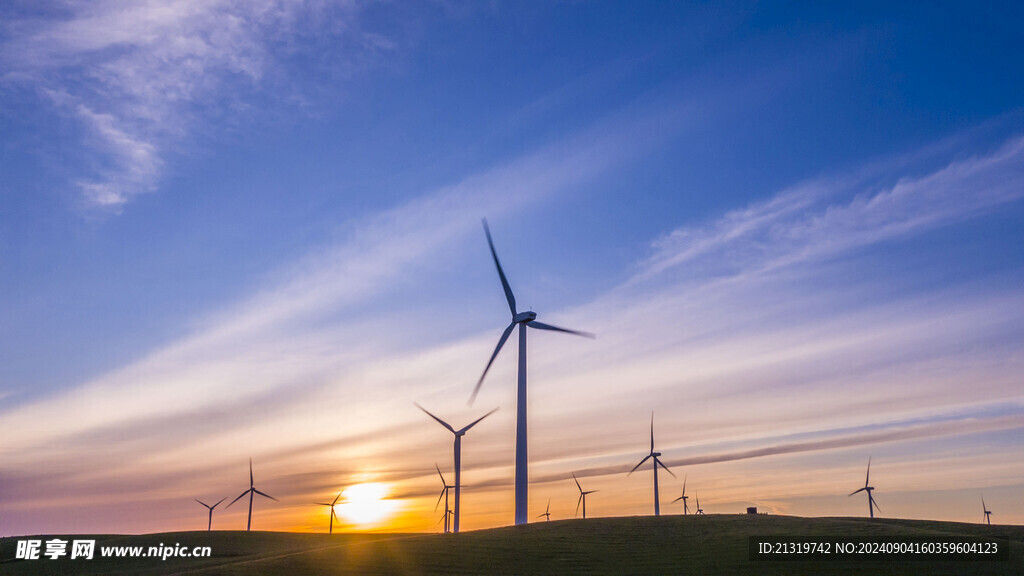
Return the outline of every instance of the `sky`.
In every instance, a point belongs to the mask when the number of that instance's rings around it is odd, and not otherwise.
[[[458,428],[498,407],[463,439],[462,528],[477,529],[512,524],[516,340],[505,345],[471,407],[468,398],[510,318],[480,221],[485,217],[520,309],[535,310],[540,321],[597,334],[594,340],[536,330],[529,335],[530,516],[573,517],[578,497],[572,473],[588,491],[588,517],[652,514],[651,469],[626,474],[648,453],[652,414],[658,450],[676,477],[660,474],[662,513],[679,514],[682,483],[707,513],[765,512],[805,516],[864,516],[867,463],[881,516],[980,522],[982,496],[997,523],[1024,524],[1024,95],[1023,9],[1016,3],[834,6],[817,3],[399,2],[307,0],[13,1],[0,11],[0,535],[157,532],[205,529],[208,503],[243,492],[251,457],[256,487],[280,501],[257,500],[252,525],[259,530],[324,531],[330,511],[315,504],[341,495],[341,530],[441,531],[436,465],[452,481],[452,435],[414,406],[420,404]],[[245,501],[214,512],[213,528],[242,529],[246,520]]]

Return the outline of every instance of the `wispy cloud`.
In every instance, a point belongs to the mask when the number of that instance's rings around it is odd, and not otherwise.
[[[703,272],[710,270],[726,275],[738,272],[751,273],[839,255],[856,248],[920,233],[977,216],[1024,197],[1024,138],[1015,138],[992,154],[954,162],[944,168],[921,177],[905,177],[888,186],[871,185],[865,174],[845,178],[819,179],[785,191],[767,200],[729,213],[707,224],[680,228],[655,241],[653,253],[634,281],[640,281],[673,268],[687,265]]]
[[[388,42],[377,35],[357,30],[359,6],[356,2],[197,0],[122,2],[105,0],[50,3],[52,16],[5,21],[6,39],[0,47],[0,60],[7,71],[1,79],[37,88],[60,112],[77,118],[84,128],[92,169],[76,181],[86,204],[116,211],[134,196],[153,190],[159,182],[168,156],[199,123],[199,118],[214,120],[246,107],[246,101],[266,84],[285,86],[282,59],[295,49],[294,36],[328,34],[338,40],[336,53],[342,54],[334,64],[351,67],[366,54],[388,49]]]

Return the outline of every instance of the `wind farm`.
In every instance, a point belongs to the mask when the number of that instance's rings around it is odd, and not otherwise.
[[[990,543],[1009,557],[871,560],[882,573],[1019,573],[1024,506],[1024,69],[1021,2],[906,3],[466,2],[303,0],[128,2],[0,2],[0,565],[0,574],[488,573],[849,574],[872,572],[856,558],[759,559],[757,537],[882,539],[895,544]],[[238,480],[247,459],[251,484]]]

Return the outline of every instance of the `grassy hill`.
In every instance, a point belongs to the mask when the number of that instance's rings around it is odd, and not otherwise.
[[[16,542],[27,537],[0,539],[0,574],[201,574],[205,575],[386,574],[731,574],[756,575],[827,574],[995,574],[1024,575],[1024,527],[979,525],[915,520],[728,515],[637,517],[561,521],[462,533],[457,535],[429,534],[303,534],[260,532],[188,532],[127,536],[97,535],[95,559],[14,560]],[[1009,542],[1008,559],[991,561],[827,560],[766,561],[749,559],[750,536],[779,536],[822,539],[826,541],[864,538],[981,537]],[[114,546],[181,546],[211,546],[210,558],[100,558],[100,548]],[[89,538],[78,535],[65,540]]]

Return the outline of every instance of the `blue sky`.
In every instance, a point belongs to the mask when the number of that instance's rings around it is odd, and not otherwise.
[[[599,333],[594,343],[544,334],[531,339],[531,445],[535,494],[576,488],[555,481],[575,470],[622,500],[590,503],[594,514],[643,514],[650,486],[619,474],[643,454],[645,422],[654,408],[663,458],[706,486],[705,509],[731,512],[752,501],[782,514],[860,514],[850,498],[869,455],[892,497],[878,489],[879,504],[898,515],[972,521],[971,510],[936,512],[934,502],[956,494],[971,503],[982,490],[1001,521],[1023,523],[1021,467],[1006,460],[1022,450],[1024,155],[1019,7],[1012,4],[824,7],[814,3],[682,5],[565,2],[523,7],[512,3],[180,2],[13,2],[0,10],[0,426],[18,432],[1,441],[1,532],[180,529],[192,518],[179,502],[229,489],[252,455],[287,503],[271,518],[278,529],[320,526],[300,503],[363,478],[389,483],[405,510],[401,528],[429,530],[432,458],[446,459],[443,435],[428,443],[414,400],[460,421],[494,404],[503,407],[479,432],[477,490],[484,513],[463,520],[470,528],[502,524],[510,513],[514,353],[502,353],[475,409],[464,403],[505,323],[504,303],[479,222],[486,216],[519,303],[552,323]],[[57,509],[43,500],[45,487],[88,501]],[[437,455],[400,456],[410,443]],[[128,494],[135,508],[107,507]]]

